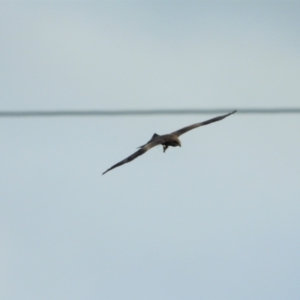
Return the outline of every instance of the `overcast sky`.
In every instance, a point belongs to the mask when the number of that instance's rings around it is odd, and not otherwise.
[[[5,300],[78,299],[128,300],[269,299],[300,299],[300,137],[300,115],[246,115],[237,113],[224,120],[192,131],[181,137],[182,147],[170,148],[164,154],[161,147],[156,147],[139,158],[102,176],[103,171],[134,152],[136,148],[149,140],[154,133],[165,134],[216,115],[131,117],[0,118],[0,234],[0,298]],[[0,2],[0,110],[123,109],[180,109],[271,107],[300,107],[300,2],[244,1],[180,2],[166,1],[64,2]]]

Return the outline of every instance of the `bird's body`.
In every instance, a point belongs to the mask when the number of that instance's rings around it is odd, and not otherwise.
[[[151,142],[160,142],[160,143],[164,148],[164,153],[169,146],[175,147],[178,146],[181,146],[181,143],[177,136],[175,134],[171,134],[159,135],[155,133],[149,141],[144,145],[139,147],[140,149]]]
[[[163,135],[153,134],[152,138],[145,144],[139,147],[139,150],[134,153],[130,156],[125,159],[114,165],[103,173],[102,175],[115,168],[131,161],[143,154],[150,149],[158,145],[162,145],[163,147],[164,152],[166,151],[169,146],[175,147],[180,146],[181,148],[181,143],[179,139],[179,136],[187,132],[188,131],[196,128],[202,126],[218,121],[219,121],[236,112],[237,111],[232,112],[222,116],[216,117],[212,119],[185,127],[172,133]]]
[[[163,145],[164,152],[166,151],[169,146],[175,147],[178,146],[182,147],[181,146],[181,142],[176,135],[172,134],[167,134],[163,136],[165,141],[162,145]]]

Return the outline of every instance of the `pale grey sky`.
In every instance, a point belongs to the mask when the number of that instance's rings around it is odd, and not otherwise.
[[[238,113],[222,121],[190,132],[181,137],[182,148],[171,148],[164,154],[158,146],[136,160],[101,176],[102,172],[135,151],[136,147],[148,141],[154,132],[163,134],[214,116],[109,117],[0,119],[0,171],[1,269],[0,298],[5,300],[62,299],[101,299],[105,300],[130,299],[221,299],[299,299],[300,295],[300,179],[300,124],[299,115],[242,115]],[[300,2],[170,2],[118,1],[108,2],[0,2],[0,110],[111,109],[261,107],[300,107],[299,79],[300,75]]]

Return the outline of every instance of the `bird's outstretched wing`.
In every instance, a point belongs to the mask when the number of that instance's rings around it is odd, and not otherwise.
[[[128,157],[116,164],[111,167],[101,174],[103,175],[109,171],[113,169],[131,161],[148,151],[150,149],[154,147],[163,143],[165,141],[161,138],[157,138],[156,140],[150,141],[139,149],[139,150],[134,153]]]
[[[236,112],[236,110],[232,112],[225,115],[216,117],[203,122],[197,123],[183,128],[171,133],[177,136],[179,136],[189,131],[198,127],[206,125],[214,122],[219,121],[223,119]]]

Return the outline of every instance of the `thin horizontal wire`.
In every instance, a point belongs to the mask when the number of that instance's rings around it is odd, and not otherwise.
[[[21,111],[0,111],[0,117],[4,118],[11,117],[70,117],[93,116],[131,116],[154,115],[184,115],[207,114],[212,114],[225,113],[236,110],[231,108],[223,108],[221,109],[160,109],[138,110],[59,110],[41,111],[37,110]],[[296,114],[300,113],[300,108],[295,107],[293,108],[243,108],[237,109],[237,114]]]

